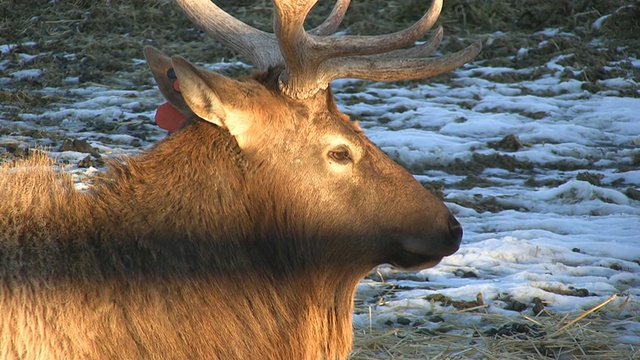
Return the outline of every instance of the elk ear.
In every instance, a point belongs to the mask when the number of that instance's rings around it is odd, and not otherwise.
[[[242,110],[222,100],[234,96],[238,91],[240,84],[234,80],[212,71],[196,67],[180,56],[174,56],[171,60],[175,72],[179,81],[182,94],[189,108],[199,117],[207,121],[227,129],[238,141],[242,147],[242,140],[237,138],[245,134],[251,124],[250,119],[242,114]]]
[[[170,71],[172,68],[171,58],[153,46],[144,46],[143,51],[144,55],[154,77],[159,89],[167,101],[187,117],[193,115],[193,111],[188,106],[180,92],[176,91],[174,84],[175,78],[172,79],[169,75]]]

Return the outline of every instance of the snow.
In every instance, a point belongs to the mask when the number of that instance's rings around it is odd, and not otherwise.
[[[425,300],[425,296],[438,293],[457,300],[474,300],[479,293],[490,306],[488,311],[519,315],[503,309],[504,299],[511,298],[529,305],[538,297],[551,312],[581,312],[603,302],[614,294],[619,294],[612,307],[640,296],[640,201],[629,198],[624,189],[640,189],[640,171],[637,162],[640,143],[640,98],[622,97],[615,91],[638,87],[637,81],[629,78],[615,78],[598,82],[606,91],[592,93],[582,90],[582,80],[560,78],[567,66],[559,65],[557,57],[545,65],[552,73],[533,80],[503,83],[491,79],[498,74],[529,74],[533,69],[495,68],[472,64],[456,71],[457,76],[448,83],[413,83],[401,86],[370,82],[362,92],[344,91],[360,84],[354,80],[340,80],[332,83],[337,101],[343,111],[358,118],[365,132],[380,148],[415,174],[417,179],[444,183],[445,200],[465,229],[463,244],[457,253],[444,259],[438,266],[407,276],[385,265],[377,269],[386,281],[406,289],[374,308],[373,322],[377,326],[402,314],[414,315],[436,306],[445,317],[448,309]],[[136,154],[167,134],[153,125],[153,109],[162,102],[158,90],[132,91],[78,83],[77,78],[68,78],[72,90],[46,89],[37,91],[42,95],[57,95],[68,99],[64,104],[55,104],[45,110],[21,113],[18,121],[9,120],[8,111],[0,106],[0,125],[12,130],[0,132],[0,143],[14,142],[31,145],[50,145],[52,140],[21,135],[24,130],[40,130],[58,132],[65,137],[85,139],[103,155],[114,156]],[[470,161],[475,154],[512,156],[517,160],[530,163],[532,168],[507,169],[488,166],[478,175],[493,182],[490,186],[466,188],[454,186],[468,174],[451,174],[447,170],[458,161]],[[524,147],[518,151],[507,152],[488,146],[511,134],[517,134]],[[617,339],[623,344],[640,345],[640,324],[626,324],[626,333]],[[52,156],[75,164],[88,154],[70,152],[60,153],[53,148]],[[599,186],[576,178],[585,171],[603,175]],[[359,297],[366,297],[366,292],[380,284],[368,278],[361,283]],[[42,71],[35,69],[11,73],[14,78],[39,77]],[[71,168],[79,180],[95,174],[98,170]],[[354,315],[355,325],[369,328],[369,314]],[[497,207],[491,211],[476,210],[472,204],[492,203]],[[209,68],[247,67],[240,63],[217,63]],[[113,131],[109,132],[92,129],[89,124],[108,124]],[[144,128],[146,137],[142,138],[128,132],[135,127]],[[574,289],[587,289],[589,296],[575,296]],[[12,50],[15,45],[1,45],[0,51],[4,54]],[[558,29],[545,29],[542,34],[557,35]],[[459,277],[461,271],[474,273],[475,277]],[[527,184],[532,176],[543,185]],[[638,59],[631,59],[633,66],[640,66]]]
[[[5,55],[7,54],[11,51],[16,48],[17,45],[15,44],[7,44],[5,45],[0,45],[0,54]]]
[[[36,78],[42,75],[43,71],[39,69],[29,69],[27,70],[22,70],[11,73],[10,75],[18,79]]]
[[[606,14],[595,20],[591,25],[591,29],[594,30],[601,30],[603,24],[605,20],[606,20],[614,14],[612,14]],[[619,13],[622,11],[629,9],[633,9],[638,5],[625,5],[617,9],[614,13],[615,14]]]

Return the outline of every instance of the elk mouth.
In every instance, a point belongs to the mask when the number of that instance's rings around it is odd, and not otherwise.
[[[427,240],[423,238],[409,237],[405,237],[396,243],[397,247],[391,264],[397,267],[407,270],[419,270],[433,267],[439,263],[444,257],[452,255],[459,249],[461,237],[438,236],[434,236]]]
[[[441,256],[426,256],[405,251],[397,252],[395,259],[391,264],[392,265],[399,268],[404,270],[408,270],[412,271],[421,270],[434,267],[445,257]]]

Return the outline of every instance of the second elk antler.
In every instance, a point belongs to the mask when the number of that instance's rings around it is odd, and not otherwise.
[[[341,36],[333,35],[343,18],[350,0],[338,0],[329,17],[319,27],[308,31],[304,31],[304,21],[317,0],[275,0],[274,34],[267,33],[252,27],[236,19],[208,0],[175,0],[190,19],[211,37],[244,56],[256,67],[262,69],[284,63],[285,69],[280,76],[281,90],[290,97],[301,99],[311,96],[321,89],[325,89],[332,80],[343,78],[354,78],[379,81],[390,81],[422,79],[448,72],[473,59],[481,49],[481,43],[477,42],[458,52],[437,58],[428,57],[435,51],[442,38],[442,27],[438,27],[433,36],[423,44],[415,45],[416,41],[432,28],[442,10],[442,0],[433,0],[429,10],[413,25],[405,29],[391,34],[371,36]]]

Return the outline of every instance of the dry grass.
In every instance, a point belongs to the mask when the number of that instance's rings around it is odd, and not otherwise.
[[[545,310],[537,316],[508,316],[489,313],[487,305],[465,310],[447,309],[448,328],[457,329],[442,333],[434,332],[427,327],[407,327],[383,329],[356,329],[355,344],[351,359],[579,359],[634,359],[640,356],[640,348],[629,345],[620,344],[618,337],[624,334],[624,327],[640,321],[640,303],[635,299],[628,297],[614,301],[615,295],[599,305],[582,313],[553,314]],[[481,317],[484,328],[493,328],[494,332],[469,327],[469,317]],[[494,329],[500,329],[497,334]]]

